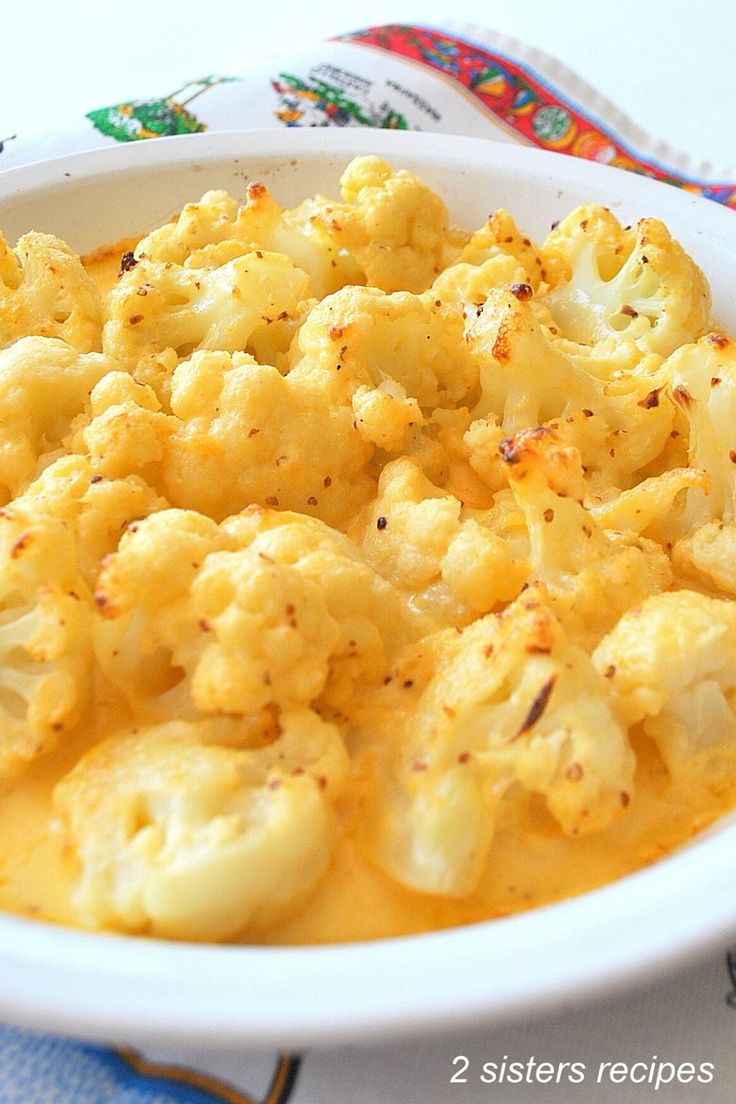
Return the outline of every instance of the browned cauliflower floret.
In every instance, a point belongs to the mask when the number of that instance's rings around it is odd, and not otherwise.
[[[173,433],[168,437],[162,467],[162,490],[173,505],[203,512],[219,520],[255,502],[314,514],[334,525],[341,525],[370,497],[376,485],[365,469],[374,449],[359,433],[353,408],[338,378],[333,381],[296,370],[284,377],[271,366],[259,365],[248,355],[203,351],[179,366],[172,380],[171,405],[175,417]]]
[[[474,411],[474,417],[498,416],[505,431],[509,433],[579,410],[588,409],[611,420],[610,407],[599,384],[555,349],[544,335],[528,302],[508,290],[497,289],[491,291],[469,334],[470,347],[481,362],[480,375],[481,398]]]
[[[513,289],[514,293],[524,295],[531,292],[527,274],[514,257],[499,253],[478,264],[455,263],[441,273],[430,288],[422,297],[428,303],[432,303],[437,307],[452,305],[461,309],[465,319],[466,333],[471,327],[473,322],[483,306],[491,290],[503,288]]]
[[[34,476],[41,456],[58,448],[69,431],[73,419],[83,411],[92,388],[103,375],[115,367],[114,362],[96,353],[82,354],[63,341],[29,336],[0,352],[0,499],[5,502],[22,491]]]
[[[103,337],[104,351],[117,358],[126,368],[133,370],[141,359],[150,358],[172,348],[180,359],[199,349],[249,351],[261,332],[276,322],[298,314],[307,293],[307,276],[284,255],[255,250],[212,268],[190,269],[167,262],[158,262],[142,259],[122,276],[109,295]]]
[[[85,415],[75,421],[70,436],[64,444],[73,451],[88,455],[94,464],[96,473],[108,479],[120,479],[136,475],[155,485],[161,482],[161,467],[167,443],[176,423],[161,411],[159,402],[153,390],[123,371],[112,371],[105,375],[92,391]]]
[[[667,555],[658,545],[632,533],[604,532],[583,502],[586,486],[579,453],[574,448],[564,447],[547,426],[517,433],[502,443],[501,450],[513,494],[525,516],[529,539],[530,581],[541,584],[551,606],[575,641],[590,651],[624,611],[647,596],[671,586],[672,574]]]
[[[0,777],[56,747],[62,736],[77,723],[88,698],[91,657],[89,593],[78,572],[75,542],[63,523],[55,518],[14,505],[0,510]]]
[[[634,758],[624,732],[613,716],[606,699],[605,685],[586,655],[569,641],[557,621],[544,607],[523,595],[501,615],[487,615],[459,633],[449,630],[435,641],[436,669],[406,724],[393,717],[383,736],[388,751],[381,753],[371,746],[368,759],[381,758],[366,826],[367,843],[375,859],[402,883],[425,892],[462,897],[476,889],[486,867],[499,802],[515,783],[542,796],[564,832],[573,834],[601,829],[619,817],[631,798]]]
[[[589,347],[612,336],[635,345],[642,352],[654,352],[666,357],[682,344],[697,340],[707,329],[710,311],[710,291],[702,272],[658,219],[641,219],[634,227],[622,228],[612,213],[603,207],[577,207],[547,238],[543,251],[544,260],[564,266],[566,275],[544,299],[564,337]]]
[[[400,649],[427,628],[424,621],[390,584],[366,562],[353,542],[315,519],[292,513],[254,507],[226,521],[221,528],[266,561],[294,568],[321,587],[329,613],[339,626],[340,636],[332,650],[328,679],[319,704],[342,710],[349,709],[357,691],[382,682]]]
[[[404,170],[395,173],[387,162],[376,156],[354,158],[342,176],[341,189],[344,202],[324,206],[314,214],[315,223],[325,230],[337,247],[345,250],[354,257],[365,274],[366,283],[388,292],[403,291],[420,292],[426,290],[449,261],[448,251],[456,253],[445,206],[437,194],[414,175]]]
[[[473,401],[477,393],[478,365],[465,344],[462,312],[455,306],[436,306],[433,300],[403,292],[387,295],[376,288],[345,288],[314,307],[301,328],[291,355],[300,377],[316,371],[322,377],[338,377],[352,395],[357,384],[385,390],[388,395],[413,399],[423,408],[449,407]]]
[[[493,290],[469,331],[469,347],[480,362],[480,400],[473,412],[473,418],[496,418],[507,434],[553,420],[567,441],[580,449],[587,469],[605,486],[628,486],[634,473],[646,468],[660,457],[671,440],[675,411],[665,392],[669,374],[656,356],[649,372],[620,374],[608,381],[597,379],[588,372],[585,365],[565,355],[540,325],[529,302],[508,290]]]
[[[626,613],[596,649],[593,660],[597,670],[606,678],[616,712],[627,727],[642,722],[646,732],[655,739],[671,773],[682,774],[706,763],[712,770],[725,763],[732,771],[736,748],[736,604],[684,589],[677,592],[654,595]]]
[[[687,520],[688,528],[718,519],[730,524],[736,522],[736,342],[724,334],[712,333],[694,345],[688,345],[678,350],[667,362],[670,375],[670,393],[686,418],[689,429],[688,455],[691,466],[707,470],[711,483],[709,494],[694,490],[689,497]]]
[[[359,685],[378,684],[385,675],[396,648],[409,638],[410,626],[398,595],[362,561],[350,541],[313,518],[255,508],[219,526],[201,515],[179,510],[162,511],[128,528],[117,551],[103,562],[95,595],[102,617],[96,627],[96,654],[103,671],[139,710],[161,717],[212,714],[251,714],[271,705],[287,710],[309,705],[321,698],[332,707],[342,705]]]
[[[123,533],[129,524],[168,507],[168,502],[160,496],[138,476],[110,479],[99,474],[89,457],[73,454],[61,457],[46,468],[14,504],[35,516],[40,512],[62,521],[76,541],[79,569],[88,586],[94,586],[101,559],[116,549]]]
[[[213,254],[212,246],[224,244],[234,257],[255,248],[286,256],[309,276],[309,294],[321,298],[337,290],[345,284],[362,282],[362,274],[356,263],[339,248],[319,225],[317,214],[322,207],[318,200],[307,201],[294,210],[282,210],[262,183],[253,180],[246,188],[246,203],[241,206],[225,191],[208,191],[198,203],[187,203],[176,220],[153,231],[138,243],[135,255],[157,262],[168,262],[193,268],[208,267]]]
[[[680,494],[694,488],[707,491],[711,483],[706,472],[693,468],[673,468],[657,476],[649,478],[609,500],[590,507],[590,511],[601,528],[622,533],[647,534],[665,544],[671,533],[672,513],[676,500]]]
[[[473,234],[457,258],[457,263],[481,266],[490,261],[509,258],[517,268],[513,279],[504,280],[503,283],[528,284],[535,292],[543,281],[550,282],[551,272],[547,271],[538,246],[528,237],[520,232],[513,218],[502,208],[491,214],[485,225]],[[554,270],[554,262],[547,267]]]
[[[386,464],[379,482],[378,496],[360,523],[361,547],[369,563],[396,587],[414,593],[413,604],[435,617],[441,623],[464,621],[516,596],[528,576],[528,564],[514,555],[514,551],[502,537],[472,518],[462,518],[462,504],[454,495],[443,492],[428,480],[415,460],[405,457]]]
[[[62,339],[79,352],[83,353],[99,350],[101,346],[102,316],[100,295],[94,282],[84,269],[78,256],[62,240],[47,234],[33,232],[25,235],[17,242],[16,255],[11,254],[4,239],[0,236],[0,348],[21,338],[32,335]]]
[[[280,716],[277,738],[259,749],[219,746],[221,740],[237,744],[237,730],[227,732],[218,722],[170,723],[112,737],[91,750],[56,787],[53,801],[66,829],[68,845],[80,868],[73,903],[78,921],[89,928],[108,927],[175,938],[214,941],[260,930],[302,905],[328,869],[337,830],[332,805],[342,789],[347,772],[347,759],[338,731],[306,709]]]

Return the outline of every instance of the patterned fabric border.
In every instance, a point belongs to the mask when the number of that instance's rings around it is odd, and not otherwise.
[[[335,36],[335,41],[359,43],[417,62],[445,75],[468,91],[480,107],[501,122],[523,140],[538,147],[612,165],[660,180],[736,209],[736,184],[704,182],[685,176],[641,156],[607,126],[588,114],[532,69],[509,57],[447,32],[411,25],[386,25]]]

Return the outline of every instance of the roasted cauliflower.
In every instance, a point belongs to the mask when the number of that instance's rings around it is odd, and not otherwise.
[[[94,595],[102,616],[96,627],[96,655],[104,673],[136,705],[159,717],[251,714],[270,706],[291,710],[320,701],[342,706],[358,686],[378,683],[385,675],[392,652],[412,634],[412,617],[403,611],[399,595],[364,563],[350,541],[313,518],[256,508],[221,525],[191,511],[163,510],[127,528],[116,552],[104,559]]]
[[[274,324],[298,314],[308,289],[307,276],[282,254],[253,250],[216,266],[196,269],[179,266],[171,262],[156,262],[143,258],[123,275],[110,293],[103,333],[103,350],[130,370],[135,369],[139,361],[173,349],[181,360],[196,350],[250,351],[262,331]]]
[[[592,345],[613,335],[637,346],[640,350],[667,356],[684,343],[695,341],[707,330],[710,312],[710,290],[702,272],[658,219],[642,219],[633,227],[622,228],[614,216],[606,207],[579,207],[559,223],[548,238],[543,252],[549,263],[561,266],[565,275],[544,299],[563,336],[584,345]]]
[[[364,273],[367,284],[387,292],[408,291],[417,293],[427,289],[458,249],[449,225],[447,210],[439,196],[413,174],[403,170],[394,172],[389,164],[377,156],[354,158],[340,180],[343,202],[325,206],[313,216],[317,225],[326,232],[337,248],[348,252],[357,262]]]
[[[697,265],[654,217],[624,228],[604,206],[582,206],[537,242],[501,208],[474,232],[453,227],[442,200],[425,181],[376,157],[359,157],[343,172],[340,200],[317,194],[286,209],[256,180],[239,199],[211,190],[161,227],[83,257],[48,234],[26,234],[15,251],[0,244],[0,907],[84,927],[181,939],[308,943],[398,935],[496,917],[592,889],[657,859],[736,804],[736,344],[710,317],[710,292]]]
[[[209,723],[189,724],[180,721],[108,738],[86,755],[55,789],[54,802],[81,870],[73,904],[80,922],[87,927],[108,927],[175,938],[214,941],[262,929],[302,903],[327,871],[336,832],[331,804],[343,787],[348,761],[337,730],[307,710],[280,716],[277,739],[258,750],[221,745],[218,736],[231,743],[238,735]]]
[[[73,419],[83,411],[92,387],[115,366],[109,359],[96,353],[82,354],[61,340],[37,337],[22,338],[0,353],[0,495],[4,503],[24,490],[35,473],[42,457],[57,450],[70,430]]]
[[[356,263],[335,245],[328,234],[320,227],[317,215],[322,206],[318,201],[306,202],[293,210],[282,210],[263,184],[252,180],[246,188],[246,203],[240,207],[225,191],[208,191],[199,202],[186,204],[176,220],[153,231],[139,242],[135,252],[137,258],[185,266],[189,268],[209,267],[213,253],[212,247],[225,243],[234,257],[252,248],[286,256],[309,277],[309,294],[319,299],[348,283],[360,283],[363,275]]]
[[[542,795],[564,831],[571,834],[598,830],[620,817],[629,802],[633,783],[634,757],[623,729],[609,709],[604,680],[596,673],[587,654],[571,643],[552,614],[536,601],[522,596],[501,615],[482,617],[458,635],[453,629],[432,645],[438,659],[435,672],[418,699],[409,723],[392,739],[387,739],[387,758],[373,782],[375,795],[367,841],[372,853],[399,881],[423,892],[462,897],[476,889],[486,865],[498,809],[504,796],[515,783]]]
[[[33,232],[24,235],[18,242],[14,253],[10,251],[4,238],[0,234],[0,349],[23,337],[34,336],[62,339],[81,353],[99,351],[101,346],[102,318],[101,297],[93,280],[85,271],[79,258],[64,241],[51,235]]]
[[[732,770],[736,752],[736,604],[687,590],[655,595],[627,611],[594,652],[593,661],[599,673],[607,679],[615,711],[627,727],[642,723],[647,733],[655,739],[670,771],[676,773],[694,769],[697,759],[707,759],[711,770],[722,756]]]
[[[672,584],[672,571],[667,556],[658,544],[637,536],[635,532],[604,531],[584,504],[585,481],[578,451],[560,446],[552,430],[541,427],[519,433],[500,444],[512,492],[525,517],[529,540],[530,582],[541,584],[543,593],[573,638],[590,650],[624,611],[649,595],[665,589]]]
[[[29,512],[15,504],[0,510],[0,778],[16,772],[19,768],[55,748],[80,718],[88,701],[91,660],[91,608],[88,590],[78,572],[75,542],[62,522],[41,512]]]
[[[176,506],[196,509],[218,520],[253,503],[312,513],[335,525],[344,524],[352,512],[369,499],[375,484],[366,466],[374,448],[361,434],[353,406],[341,383],[296,368],[284,378],[274,367],[258,364],[246,353],[200,352],[178,366],[171,383],[172,418],[168,421],[161,469],[163,494]]]

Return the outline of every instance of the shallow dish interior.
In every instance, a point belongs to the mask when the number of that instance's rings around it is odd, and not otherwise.
[[[302,949],[206,947],[74,932],[0,916],[0,1016],[17,1022],[125,1042],[171,1041],[283,1046],[334,1042],[480,1020],[497,1020],[605,991],[703,950],[736,930],[736,901],[731,872],[736,822],[729,818],[665,861],[605,889],[525,915],[453,931],[379,943]],[[416,171],[445,197],[453,220],[475,226],[500,205],[508,208],[529,232],[543,238],[552,222],[581,202],[604,203],[624,222],[647,214],[661,217],[706,272],[712,285],[715,316],[724,327],[736,330],[736,302],[730,294],[736,272],[736,217],[715,205],[651,181],[557,155],[437,135],[287,131],[190,137],[116,148],[0,174],[0,226],[11,241],[30,228],[58,233],[80,252],[151,227],[209,188],[223,187],[238,197],[248,179],[263,179],[281,203],[289,205],[316,191],[334,195],[344,164],[357,153],[380,153],[397,166]]]

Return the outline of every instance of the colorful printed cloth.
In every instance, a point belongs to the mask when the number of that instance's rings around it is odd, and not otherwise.
[[[603,1005],[500,1030],[454,1032],[451,1036],[389,1047],[346,1048],[303,1055],[193,1052],[169,1054],[96,1046],[0,1025],[0,1104],[371,1104],[405,1104],[502,1099],[522,1104],[568,1102],[572,1097],[610,1104],[643,1100],[732,1102],[736,1077],[736,948],[713,956],[710,963]],[[450,25],[445,29],[400,25],[377,27],[338,36],[278,65],[256,67],[243,76],[207,75],[170,92],[154,89],[152,98],[95,108],[48,131],[13,135],[0,140],[1,169],[72,152],[170,135],[254,127],[357,126],[434,131],[525,143],[652,176],[736,209],[736,183],[723,171],[701,168],[642,133],[612,105],[553,59],[487,31]],[[565,1075],[551,1083],[534,1077],[543,1062],[582,1069],[579,1093]],[[627,1066],[626,1079],[615,1081],[604,1068],[614,1061]],[[525,1071],[520,1080],[510,1077],[514,1063]]]
[[[736,209],[736,183],[726,172],[690,164],[687,157],[656,142],[637,128],[610,103],[561,64],[533,49],[479,28],[448,24],[446,29],[404,25],[381,26],[340,35],[278,65],[254,67],[242,76],[206,74],[171,92],[157,90],[153,97],[92,108],[84,118],[69,120],[45,132],[0,136],[0,167],[4,168],[66,153],[163,136],[255,127],[356,126],[433,131],[519,142],[619,167],[660,179]]]

